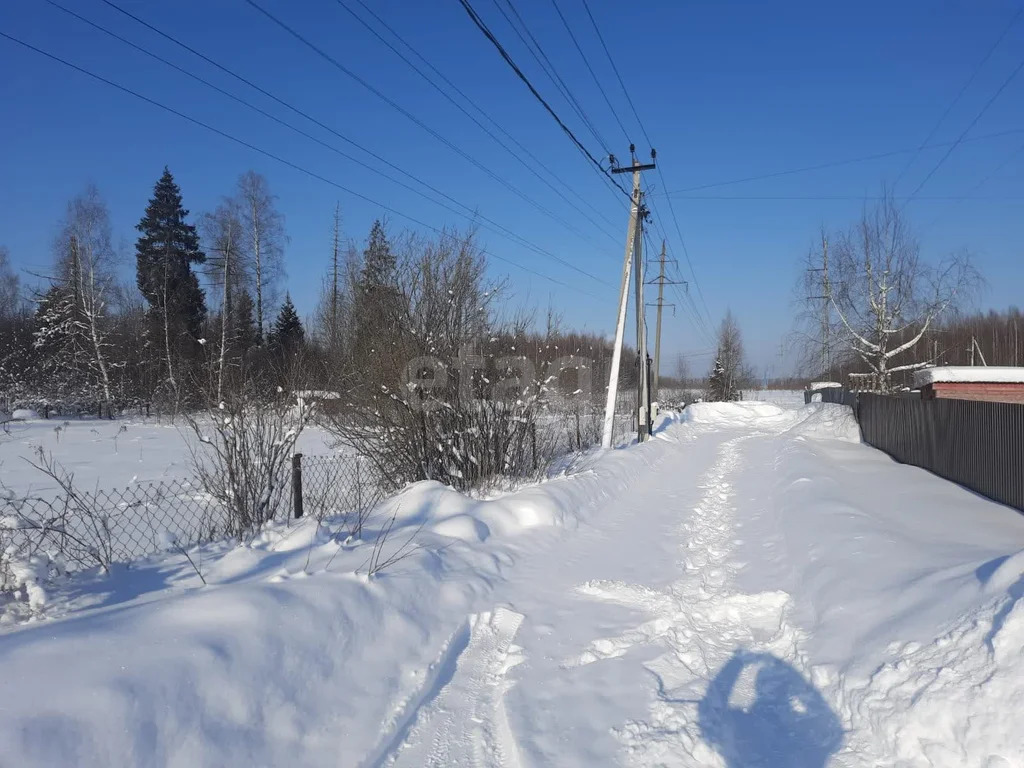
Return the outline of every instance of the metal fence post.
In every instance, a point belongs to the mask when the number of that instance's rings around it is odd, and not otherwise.
[[[293,507],[293,515],[296,520],[303,516],[303,498],[301,453],[295,453],[292,458],[292,485]]]

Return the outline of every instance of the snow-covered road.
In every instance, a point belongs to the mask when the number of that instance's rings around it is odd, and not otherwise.
[[[346,550],[312,527],[269,533],[249,548],[204,551],[208,587],[200,588],[182,559],[171,556],[58,593],[51,604],[67,618],[27,625],[0,636],[0,765],[111,765],[572,766],[980,766],[1024,766],[1024,740],[1017,719],[1024,700],[1024,517],[858,443],[852,417],[840,406],[781,407],[751,404],[693,406],[682,421],[667,421],[651,443],[591,457],[569,476],[483,503],[428,483],[413,487],[392,502],[406,531],[418,531],[424,549],[372,582],[350,575],[366,557],[362,547]]]

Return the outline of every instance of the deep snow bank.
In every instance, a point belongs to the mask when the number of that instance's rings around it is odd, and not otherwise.
[[[570,475],[490,500],[471,499],[435,483],[415,484],[383,505],[356,546],[344,545],[340,521],[271,527],[249,546],[212,545],[191,553],[209,585],[204,587],[186,558],[173,553],[116,570],[110,577],[84,574],[53,595],[52,618],[0,632],[0,765],[360,766],[385,764],[416,727],[416,711],[425,701],[454,702],[460,686],[448,687],[461,664],[489,671],[517,662],[510,636],[541,632],[535,615],[504,592],[515,626],[502,628],[494,594],[511,583],[508,570],[531,554],[538,571],[529,599],[557,605],[545,632],[567,634],[574,649],[609,661],[607,673],[588,663],[592,679],[554,668],[561,687],[541,678],[531,692],[529,717],[543,718],[566,700],[551,696],[588,680],[576,719],[595,719],[587,699],[618,707],[607,686],[631,648],[650,657],[650,641],[660,633],[679,646],[662,660],[699,670],[698,641],[715,642],[727,656],[750,638],[778,636],[767,649],[808,678],[842,723],[844,744],[829,766],[1024,766],[1017,713],[1024,702],[1024,555],[1019,521],[1005,509],[860,444],[849,408],[828,404],[789,409],[762,403],[692,404],[676,425],[668,421],[648,444],[586,457]],[[580,536],[564,533],[575,526],[609,540],[603,524],[610,516],[637,530],[659,519],[682,531],[683,562],[662,565],[694,590],[659,593],[639,584],[639,602],[666,603],[671,610],[627,632],[622,647],[581,635],[578,605],[548,591]],[[411,540],[420,547],[374,579],[365,578],[376,534],[393,516],[396,522],[384,558]],[[585,558],[604,576],[606,558],[642,560],[653,553],[614,538],[603,556]],[[666,712],[707,694],[704,679],[691,692],[664,688]],[[491,627],[509,658],[490,653],[482,627]],[[704,766],[719,760],[708,745],[690,742]],[[521,691],[537,655],[514,667]],[[657,765],[695,765],[676,749]],[[655,734],[635,729],[638,755]],[[691,732],[678,728],[665,733],[670,746]],[[705,472],[693,468],[708,456],[718,456]]]
[[[627,496],[639,476],[671,459],[686,431],[671,426],[646,445],[583,457],[572,474],[492,500],[473,500],[435,483],[418,483],[382,505],[364,531],[364,541],[346,546],[340,521],[273,526],[248,546],[211,545],[189,553],[208,584],[204,586],[186,558],[172,553],[116,569],[109,577],[86,572],[52,594],[47,618],[0,633],[0,766],[199,766],[358,765],[369,755],[383,755],[407,726],[409,703],[443,684],[451,656],[465,640],[467,621],[523,549],[553,545],[564,538],[560,531]],[[411,541],[411,553],[371,580],[364,576],[373,563],[376,535],[394,517],[396,525],[381,548],[384,561]]]
[[[786,430],[793,436],[843,440],[855,442],[860,442],[860,431],[852,411],[848,406],[828,403],[815,403],[798,407],[784,407],[776,404],[753,401],[714,403],[693,403],[683,411],[682,418],[685,423],[712,428],[744,428],[773,431]]]
[[[841,405],[815,412],[780,435],[782,440],[751,445],[748,462],[774,468],[770,474],[748,473],[741,483],[743,535],[737,558],[745,564],[737,585],[746,592],[775,590],[792,597],[786,621],[797,639],[788,661],[801,668],[828,701],[847,734],[830,766],[932,766],[1024,766],[1024,741],[1016,714],[1024,702],[1024,602],[1024,517],[920,469],[898,464],[877,450],[836,440],[805,440],[806,433],[844,432]]]
[[[838,678],[831,687],[840,713],[852,726],[848,751],[865,765],[888,765],[999,768],[1024,765],[1024,736],[1020,714],[1024,706],[1024,574],[1024,564],[1019,553],[1007,561],[1008,568],[991,588],[981,590],[987,597],[980,606],[951,622],[941,634],[925,644],[915,641],[896,644],[895,657],[866,676],[849,675]],[[1007,590],[1004,582],[1016,579]]]

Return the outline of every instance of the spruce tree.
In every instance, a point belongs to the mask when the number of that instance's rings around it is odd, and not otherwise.
[[[137,228],[141,235],[136,244],[138,287],[149,305],[149,328],[150,342],[159,353],[171,384],[177,390],[176,370],[180,361],[196,356],[199,350],[198,342],[206,312],[204,295],[191,265],[205,262],[195,227],[185,222],[189,212],[183,207],[181,193],[167,167],[156,184],[153,195]]]
[[[404,362],[395,360],[392,347],[398,335],[402,305],[402,295],[398,285],[397,261],[382,223],[378,220],[373,224],[363,256],[363,263],[356,288],[354,315],[353,364],[363,372],[375,391],[379,384],[393,381]]]
[[[364,256],[364,261],[361,276],[361,287],[371,292],[375,289],[391,286],[395,283],[397,267],[397,261],[392,249],[381,220],[376,220],[372,226]]]
[[[283,353],[293,353],[299,350],[304,342],[305,332],[300,319],[290,298],[290,294],[286,294],[285,302],[283,304],[274,324],[271,337],[271,343],[274,349]]]
[[[727,391],[728,387],[726,373],[720,357],[715,360],[714,366],[708,380],[708,400],[714,402],[720,402],[732,399]]]
[[[254,302],[248,291],[243,290],[238,296],[233,309],[234,319],[233,323],[234,329],[234,351],[239,356],[244,357],[260,344],[260,333],[255,321]]]
[[[89,374],[89,348],[84,326],[72,289],[55,283],[39,300],[34,320],[33,344],[41,393],[53,405],[82,406],[92,400],[95,394]]]

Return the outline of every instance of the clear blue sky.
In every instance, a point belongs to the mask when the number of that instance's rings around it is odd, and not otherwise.
[[[662,193],[919,146],[1020,7],[1022,0],[823,3],[589,1],[655,149],[665,178],[648,173],[656,219],[701,305]],[[367,0],[368,5],[594,208],[603,233],[496,144],[332,0],[258,2],[417,117],[588,238],[542,214],[239,0],[153,2],[118,0],[119,4],[509,229],[606,281],[602,284],[484,229],[480,234],[486,249],[568,285],[556,284],[495,259],[492,272],[508,276],[517,301],[557,306],[571,325],[611,332],[627,217],[624,198],[611,193],[453,0]],[[302,313],[311,312],[328,256],[331,213],[340,200],[346,235],[361,243],[381,209],[0,38],[0,239],[23,270],[46,271],[55,227],[67,200],[92,181],[106,198],[131,277],[135,225],[163,167],[169,165],[194,216],[215,206],[250,167],[267,176],[288,222],[287,283]],[[852,223],[869,197],[894,183],[913,152],[833,168],[687,192],[673,203],[713,323],[731,306],[742,327],[750,358],[760,371],[782,372],[779,344],[790,328],[792,288],[801,260],[822,224],[834,228]],[[0,29],[434,226],[466,226],[466,220],[253,113],[38,0],[8,0],[0,6]],[[927,254],[936,257],[960,248],[970,248],[989,283],[983,306],[1021,304],[1024,281],[1024,72],[1010,83],[967,136],[1018,131],[960,145],[907,208]],[[627,141],[558,19],[551,0],[521,0],[516,7],[613,152],[625,159]],[[77,12],[353,154],[337,139],[95,0],[59,0]],[[954,141],[1024,57],[1024,17],[1011,29],[935,134],[933,142]],[[499,13],[494,0],[473,0],[473,6],[595,157],[605,150],[566,104]],[[640,154],[649,150],[579,0],[557,0]],[[665,323],[668,354],[698,354],[710,346],[682,307]],[[908,196],[947,150],[936,147],[919,153],[894,193]],[[416,226],[390,213],[392,228]],[[707,356],[690,358],[695,369],[707,366]]]

